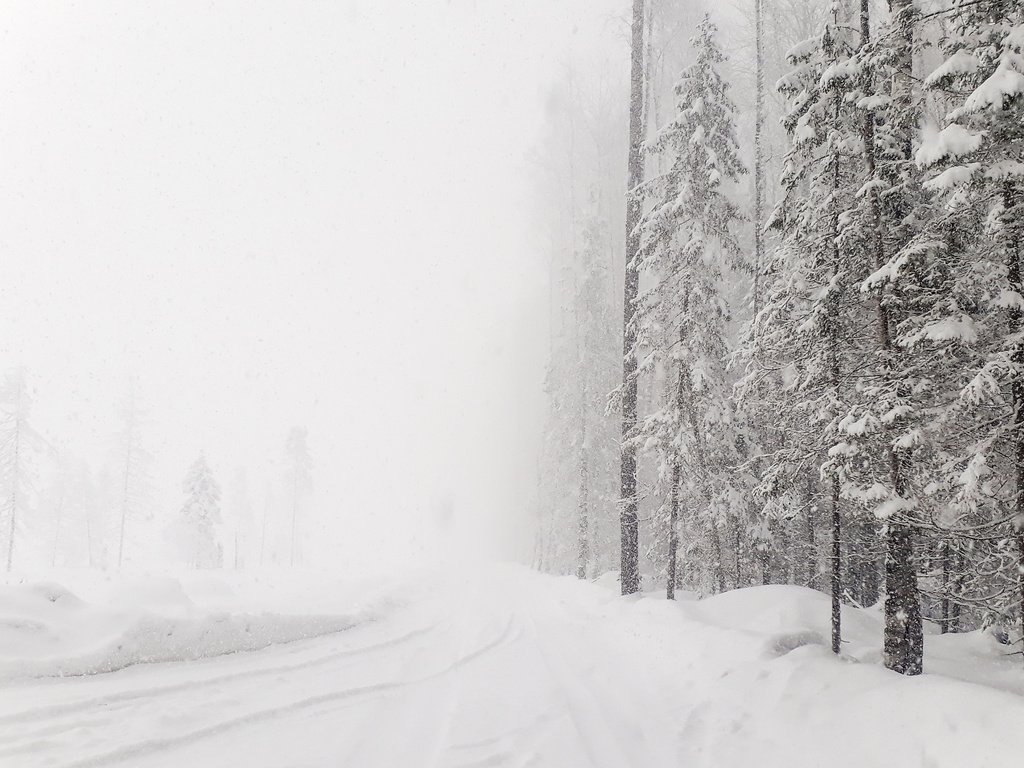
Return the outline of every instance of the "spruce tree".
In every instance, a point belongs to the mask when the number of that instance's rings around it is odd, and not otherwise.
[[[222,547],[218,539],[221,525],[220,502],[221,494],[220,489],[204,456],[200,455],[187,472],[182,487],[186,499],[180,511],[177,525],[176,538],[188,565],[193,568],[219,568],[222,564]]]
[[[792,514],[793,505],[804,506],[809,532],[814,532],[814,512],[823,501],[830,517],[830,589],[832,596],[832,648],[838,654],[841,640],[841,543],[843,532],[842,491],[847,448],[839,427],[865,352],[857,334],[864,321],[858,282],[867,274],[863,245],[843,230],[843,214],[854,204],[860,179],[859,116],[848,100],[854,84],[855,41],[847,26],[837,20],[826,26],[820,35],[796,47],[788,54],[793,68],[778,84],[790,107],[783,120],[793,146],[786,156],[782,198],[772,222],[782,238],[768,266],[763,308],[756,316],[742,350],[748,366],[740,391],[758,404],[750,415],[764,423],[774,423],[775,445],[760,464],[761,482],[756,490],[765,519]]]
[[[640,361],[637,376],[661,364],[674,367],[675,385],[660,409],[638,424],[637,444],[656,451],[660,459],[660,480],[669,504],[668,595],[673,595],[676,578],[677,537],[683,502],[690,505],[698,535],[708,540],[713,576],[720,590],[724,585],[720,526],[742,506],[740,495],[733,492],[731,472],[738,465],[726,367],[728,310],[720,293],[723,265],[740,261],[740,248],[733,231],[741,215],[725,189],[745,172],[739,157],[735,128],[735,111],[719,69],[725,58],[715,39],[716,27],[705,16],[692,43],[697,60],[684,71],[675,89],[675,118],[660,130],[648,149],[663,156],[667,170],[641,187],[648,207],[639,227],[640,243],[636,267],[651,276],[654,285],[638,298],[634,353]]]
[[[944,61],[925,78],[925,84],[947,109],[943,125],[927,133],[916,155],[917,164],[928,174],[923,186],[935,195],[933,211],[920,243],[942,267],[943,283],[915,337],[949,350],[942,361],[959,374],[950,378],[936,437],[946,463],[935,487],[947,496],[947,516],[937,522],[943,541],[940,582],[943,630],[957,628],[961,605],[1019,621],[1024,617],[1024,343],[1024,285],[1021,273],[1021,252],[1024,238],[1024,12],[1020,3],[1000,0],[982,5],[966,3],[952,7],[943,44]]]

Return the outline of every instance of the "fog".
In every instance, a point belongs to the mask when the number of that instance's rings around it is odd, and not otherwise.
[[[25,370],[32,395],[30,422],[47,443],[32,502],[20,521],[14,561],[21,566],[49,560],[54,499],[46,493],[55,464],[83,461],[115,487],[121,405],[131,391],[139,407],[142,445],[152,457],[143,501],[130,513],[126,565],[143,568],[171,559],[161,532],[182,505],[181,478],[203,452],[229,504],[234,480],[244,471],[251,505],[258,516],[282,479],[286,435],[293,424],[308,428],[313,482],[299,526],[304,562],[326,566],[366,559],[387,563],[412,560],[452,535],[484,554],[523,559],[530,552],[548,327],[547,255],[540,251],[534,153],[551,110],[551,89],[568,62],[604,34],[625,62],[624,22],[609,12],[578,13],[584,3],[437,2],[8,4],[0,37],[0,254],[0,365]]]

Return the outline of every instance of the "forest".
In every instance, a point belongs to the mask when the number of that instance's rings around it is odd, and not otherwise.
[[[95,0],[85,3],[9,0],[0,34],[0,768],[419,768],[962,768],[1010,766],[1024,754],[1024,124],[1024,0],[288,0]]]
[[[799,2],[756,0],[719,26],[694,4],[636,0],[632,6],[630,79],[599,65],[567,66],[557,95],[556,119],[537,152],[538,181],[547,191],[546,229],[552,288],[545,443],[539,465],[535,564],[544,571],[589,577],[617,569],[623,595],[653,588],[710,594],[757,584],[798,584],[830,593],[832,648],[841,652],[841,605],[869,607],[884,601],[884,665],[905,675],[921,673],[925,624],[944,634],[989,628],[1020,653],[1024,573],[1024,294],[1021,275],[1024,181],[1024,9],[1019,2]],[[610,161],[619,146],[630,147],[628,168]]]
[[[0,480],[5,572],[52,568],[123,569],[174,563],[189,568],[239,568],[302,563],[303,530],[312,523],[307,506],[312,488],[312,462],[306,428],[294,425],[287,433],[278,457],[269,468],[259,467],[264,486],[250,489],[250,469],[237,465],[224,498],[220,482],[202,451],[182,472],[180,495],[168,494],[155,477],[151,417],[140,401],[134,381],[116,404],[117,426],[102,438],[101,448],[87,457],[36,429],[33,414],[34,391],[30,371],[19,368],[8,371],[0,390]]]

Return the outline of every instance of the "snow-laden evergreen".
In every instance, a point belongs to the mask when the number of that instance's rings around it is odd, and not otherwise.
[[[640,295],[636,315],[638,375],[648,374],[661,365],[670,370],[674,382],[658,409],[641,420],[633,439],[647,451],[655,451],[659,461],[659,495],[664,501],[669,521],[669,591],[680,576],[675,563],[680,525],[687,530],[683,569],[709,582],[708,587],[724,588],[721,531],[744,516],[745,504],[736,487],[737,439],[734,433],[727,362],[726,324],[728,315],[721,288],[723,267],[742,258],[734,230],[740,218],[738,207],[729,197],[729,188],[745,171],[739,157],[735,128],[735,111],[719,69],[725,58],[716,41],[716,26],[705,16],[692,43],[697,60],[684,70],[675,89],[675,114],[649,145],[649,151],[664,156],[666,170],[640,187],[647,209],[641,222],[637,266],[654,284]]]
[[[187,565],[193,568],[217,568],[223,564],[223,546],[220,540],[222,523],[220,507],[221,493],[220,488],[204,456],[200,455],[189,469],[183,481],[182,490],[185,495],[185,501],[179,513],[173,531],[174,538]]]

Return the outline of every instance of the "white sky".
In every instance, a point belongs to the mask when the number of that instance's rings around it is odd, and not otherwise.
[[[526,154],[540,135],[545,91],[572,44],[582,13],[594,24],[592,6],[582,0],[329,2],[31,2],[5,3],[0,40],[0,365],[26,365],[37,388],[35,421],[47,435],[98,463],[116,426],[116,406],[133,375],[150,420],[149,448],[156,456],[157,504],[175,509],[180,477],[202,449],[226,486],[236,466],[247,466],[255,493],[293,422],[309,427],[319,512],[333,527],[322,552],[376,547],[399,525],[430,521],[440,498],[453,495],[460,524],[488,532],[491,548],[522,552],[532,490],[546,319],[544,254],[535,253]]]

